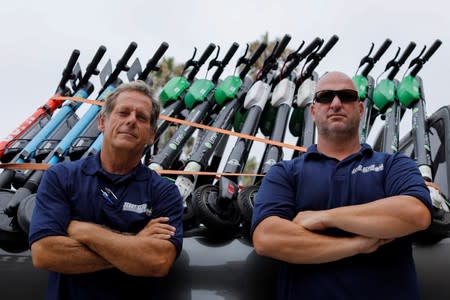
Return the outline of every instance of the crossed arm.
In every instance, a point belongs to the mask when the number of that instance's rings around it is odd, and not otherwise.
[[[136,276],[165,276],[168,272],[176,257],[176,248],[168,239],[175,234],[175,228],[167,223],[168,217],[162,217],[150,221],[137,235],[130,235],[116,232],[96,224],[77,221],[71,221],[68,227],[68,236],[51,236],[43,238],[33,243],[31,247],[33,263],[35,267],[63,273],[86,273],[115,267],[126,273]]]
[[[408,196],[394,196],[363,204],[318,211],[306,211],[298,213],[292,221],[287,220],[274,216],[269,217],[260,222],[255,229],[253,235],[253,242],[257,253],[266,256],[292,263],[322,263],[334,261],[361,253],[370,253],[375,251],[382,245],[389,242],[398,237],[404,236],[427,228],[431,221],[430,212],[422,202],[414,197]],[[355,234],[351,237],[333,237],[321,234],[322,230],[328,228],[337,228]]]

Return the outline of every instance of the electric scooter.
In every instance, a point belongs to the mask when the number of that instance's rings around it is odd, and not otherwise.
[[[214,96],[214,90],[225,67],[229,62],[237,50],[239,45],[234,42],[228,51],[222,61],[217,61],[217,57],[211,61],[208,68],[217,67],[213,75],[211,80],[204,79],[200,79],[194,82],[190,88],[184,99],[185,105],[190,111],[185,120],[195,123],[202,123],[211,115],[218,110],[219,106],[215,103]],[[150,160],[149,168],[153,170],[167,169],[170,168],[181,152],[184,145],[197,128],[187,125],[180,125],[176,131],[164,147],[155,155]],[[218,50],[217,56],[220,54]]]
[[[75,113],[77,109],[81,106],[81,102],[65,101],[60,109],[30,141],[26,140],[22,143],[26,146],[10,161],[18,163],[30,162],[34,157],[37,147],[55,131],[68,131],[78,119]],[[78,91],[72,96],[80,98],[86,98],[93,92],[94,88],[93,84],[89,81],[92,75],[98,75],[97,66],[106,51],[105,47],[101,46],[97,51],[92,61],[86,69],[86,73],[78,83],[75,89]],[[12,183],[15,182],[15,185],[20,187],[23,184],[25,175],[21,176],[18,172],[10,169],[5,169],[0,175],[0,188],[10,188]],[[18,142],[21,143],[20,139]]]
[[[0,227],[0,231],[15,233],[21,230],[17,223],[17,210],[21,201],[36,191],[44,172],[45,171],[39,170],[30,172],[27,179],[22,187],[18,188],[15,192],[11,190],[3,190],[0,199],[0,210],[4,211],[5,215],[0,215],[0,218],[10,219],[8,225],[4,227]],[[44,159],[43,163],[55,164],[64,159],[64,155],[71,143],[89,122],[99,111],[99,106],[95,105],[91,105],[89,109],[68,133],[56,146],[52,152]],[[136,43],[132,42],[122,57],[117,64],[116,68],[106,82],[111,82],[107,87],[100,90],[104,91],[99,95],[98,100],[101,101],[114,91],[121,81],[118,77],[121,71],[128,69],[126,65],[129,59],[137,47]]]
[[[221,108],[214,121],[211,126],[215,128],[230,129],[233,123],[233,118],[236,112],[242,107],[245,96],[252,85],[253,81],[248,75],[251,67],[261,55],[266,47],[266,44],[261,44],[250,58],[245,58],[248,51],[248,44],[244,54],[237,62],[235,70],[242,65],[243,65],[239,76],[231,75],[225,78],[217,88],[214,95],[216,102]],[[199,143],[199,147],[193,152],[184,169],[185,171],[198,172],[206,170],[211,171],[217,170],[221,155],[223,151],[220,146],[225,144],[228,136],[212,131],[208,131],[204,136]],[[200,184],[197,180],[199,175],[179,175],[175,182],[181,194],[185,207],[184,218],[186,226],[187,221],[194,217],[191,200],[190,198],[196,186]],[[202,180],[201,183],[206,185],[206,180]],[[218,152],[218,155],[213,155]]]
[[[412,69],[407,76],[404,77],[397,87],[397,92],[400,103],[406,108],[412,110],[412,127],[411,134],[414,141],[413,153],[413,157],[416,161],[422,175],[429,188],[433,206],[435,211],[434,211],[432,224],[425,234],[430,235],[434,238],[442,238],[450,236],[450,203],[444,193],[440,191],[439,186],[434,183],[436,172],[433,168],[429,129],[427,125],[426,110],[426,106],[422,79],[417,75],[424,65],[442,44],[441,40],[436,40],[431,46],[425,54],[426,47],[424,47],[420,55],[411,61],[408,69]]]
[[[99,134],[101,134],[98,128],[98,122],[99,114],[97,114],[89,123],[81,133],[74,141],[71,145],[68,151],[68,155],[71,160],[76,160],[83,156],[84,152],[89,149],[91,145],[97,138]],[[147,63],[145,68],[143,71],[138,57],[136,59],[127,72],[127,77],[129,81],[141,80],[145,82],[149,83],[150,78],[149,77],[150,72],[159,70],[159,67],[157,66],[158,62],[167,50],[169,46],[165,41],[159,47],[151,59]]]
[[[357,74],[359,69],[364,65],[366,65],[360,74],[354,76],[352,79],[358,91],[358,96],[364,105],[364,112],[360,124],[360,142],[365,143],[368,135],[376,117],[378,114],[378,110],[373,109],[373,91],[375,83],[373,77],[369,75],[375,64],[388,49],[392,42],[390,39],[386,39],[372,58],[370,55],[374,47],[373,43],[367,55],[361,59],[360,64],[356,73]]]
[[[305,93],[306,89],[311,90],[312,77],[318,77],[313,74],[320,60],[327,55],[332,48],[338,41],[338,37],[334,34],[321,50],[323,40],[317,38],[300,54],[296,54],[297,59],[290,64],[283,76],[285,77],[276,87],[272,96],[272,104],[274,107],[279,106],[275,120],[276,120],[270,140],[283,141],[288,122],[288,117],[292,104],[296,102],[299,107],[308,107],[312,101],[311,92]],[[243,219],[244,230],[247,230],[250,226],[253,210],[255,197],[262,180],[258,180],[255,184],[242,189],[237,198]],[[258,173],[264,175],[268,172],[271,166],[280,161],[283,157],[283,149],[279,146],[271,145],[267,145]],[[299,78],[294,74],[290,74],[303,58],[309,58],[310,63],[306,71],[301,70]],[[282,102],[282,105],[276,105],[277,102]],[[279,87],[281,93],[276,93]],[[279,84],[286,84],[286,87]],[[295,92],[297,92],[297,96],[295,98]]]
[[[396,59],[400,52],[400,47],[398,50],[394,58],[386,65],[385,72],[390,69],[391,70],[386,79],[384,79],[377,84],[373,93],[373,100],[375,108],[382,114],[385,120],[381,142],[376,142],[374,145],[374,149],[383,152],[390,153],[394,153],[398,151],[399,141],[399,125],[402,117],[405,111],[401,106],[397,96],[396,89],[398,82],[395,77],[400,69],[417,45],[411,41],[397,62]]]
[[[238,192],[237,178],[233,176],[222,175],[216,184],[210,184],[201,186],[194,191],[192,197],[192,203],[195,215],[208,229],[226,234],[233,234],[239,227],[241,218],[236,199]],[[258,129],[259,120],[267,100],[268,100],[272,89],[272,83],[275,77],[275,71],[278,67],[278,59],[286,48],[291,38],[289,35],[285,35],[281,41],[275,45],[271,53],[264,62],[262,69],[258,72],[257,79],[246,95],[243,107],[247,110],[247,115],[240,131],[241,134],[251,135],[255,135]],[[242,172],[253,141],[243,138],[239,138],[232,150],[227,160],[223,173],[238,173]]]
[[[63,104],[63,100],[55,100],[52,98],[40,107],[29,117],[18,126],[14,131],[10,133],[4,141],[0,142],[0,158],[2,162],[9,162],[26,144],[30,140],[42,129],[52,116],[53,112]],[[61,80],[58,85],[54,96],[71,96],[73,93],[67,85],[69,80],[73,81],[76,77],[80,66],[77,63],[80,53],[76,48],[72,53],[66,66],[63,71]]]
[[[182,117],[182,113],[186,108],[184,100],[189,87],[196,78],[195,77],[202,66],[213,52],[217,45],[210,43],[198,60],[194,60],[197,50],[195,47],[193,56],[185,63],[183,73],[187,72],[186,76],[178,76],[174,77],[167,82],[160,93],[159,97],[162,108],[161,115],[177,118]],[[155,155],[158,151],[158,142],[161,136],[169,126],[170,122],[160,118],[157,123],[157,133],[156,131],[154,142],[152,147],[149,147],[145,150],[144,161],[145,166],[150,164],[151,155]]]

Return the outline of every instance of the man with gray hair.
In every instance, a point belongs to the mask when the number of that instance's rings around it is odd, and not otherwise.
[[[149,169],[140,162],[145,147],[153,143],[159,111],[159,103],[153,99],[150,88],[141,80],[119,86],[107,99],[101,111],[98,126],[104,137],[101,151],[96,155],[76,161],[57,164],[46,171],[37,193],[36,205],[31,222],[29,239],[31,246],[33,263],[35,267],[50,271],[48,284],[47,299],[142,299],[157,298],[158,291],[156,277],[165,276],[182,249],[182,201],[176,186]]]

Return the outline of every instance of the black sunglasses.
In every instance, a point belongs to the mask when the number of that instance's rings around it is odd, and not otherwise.
[[[342,103],[349,103],[357,101],[359,99],[357,91],[350,89],[344,89],[340,90],[324,90],[316,92],[315,96],[314,101],[323,104],[328,104],[332,102],[335,96],[339,98]]]

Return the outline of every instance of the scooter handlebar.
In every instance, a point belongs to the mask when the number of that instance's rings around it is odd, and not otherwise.
[[[420,59],[420,63],[419,61],[414,68],[410,73],[411,76],[416,76],[423,66],[423,64],[427,62],[431,56],[435,53],[437,49],[441,46],[442,42],[441,40],[437,39],[435,41],[424,55],[422,59]]]
[[[441,46],[442,42],[441,40],[437,39],[431,46],[429,49],[424,55],[422,59],[424,63],[429,60],[430,57],[435,53],[437,49]]]
[[[375,54],[374,54],[373,58],[368,57],[366,56],[361,62],[361,66],[363,63],[367,63],[366,67],[365,67],[361,73],[362,76],[367,77],[374,65],[381,57],[386,51],[392,43],[391,39],[386,39]]]
[[[79,82],[76,89],[81,88],[87,84],[90,78],[94,73],[96,75],[100,73],[97,69],[97,67],[100,61],[104,55],[106,51],[106,47],[102,45],[98,48],[98,49],[94,56],[92,60],[88,65],[86,69],[86,71],[84,75]]]
[[[123,70],[126,70],[126,65],[128,61],[131,57],[134,52],[137,48],[137,43],[135,42],[131,42],[130,44],[123,55],[121,59],[120,58],[117,64],[118,67],[121,68],[119,72]]]
[[[139,79],[144,80],[145,80],[151,71],[156,70],[157,70],[156,65],[157,67],[158,62],[167,50],[169,46],[167,42],[162,42],[161,44],[151,59],[147,62],[146,67],[142,72],[140,76],[139,75]]]
[[[293,57],[289,63],[286,63],[285,69],[283,71],[282,78],[284,78],[290,74],[298,65],[301,61],[302,60],[309,55],[316,49],[314,48],[320,47],[323,42],[322,38],[317,37],[300,53],[293,53]]]
[[[205,63],[208,58],[212,53],[216,47],[216,45],[212,43],[210,43],[203,53],[199,60],[198,59],[198,63],[197,61],[199,67]]]
[[[233,56],[236,52],[239,47],[239,44],[235,42],[234,42],[229,49],[225,56],[222,60],[222,65],[227,65]]]
[[[62,73],[62,77],[60,83],[58,84],[58,88],[64,89],[65,85],[70,78],[71,78],[72,72],[78,59],[80,55],[80,51],[76,49],[75,48],[72,52],[72,53],[67,64]]]
[[[316,47],[320,47],[320,46],[323,42],[323,40],[321,38],[317,37],[298,55],[302,58],[299,59],[302,59],[309,55],[309,54],[313,52]]]
[[[266,48],[267,46],[267,44],[263,43],[261,43],[249,60],[249,61],[248,65],[250,66],[254,64],[262,54]]]
[[[276,59],[281,56],[281,55],[286,48],[291,39],[291,36],[287,34],[283,37],[283,38],[279,43],[273,54],[273,57]]]
[[[331,49],[336,44],[339,39],[338,35],[333,35],[330,39],[317,54],[312,53],[313,57],[312,60],[308,66],[305,72],[302,76],[307,77],[311,76],[311,75],[323,57],[325,57],[327,54]]]
[[[339,38],[337,35],[333,35],[328,42],[324,45],[323,49],[322,49],[319,51],[320,59],[327,55],[327,54],[336,43],[338,42]]]
[[[397,74],[400,69],[400,67],[404,64],[406,60],[410,55],[416,46],[416,43],[411,41],[403,53],[398,61],[392,61],[388,64],[386,68],[393,67],[390,73],[388,74],[387,79],[389,80],[393,80]]]
[[[386,39],[380,47],[373,57],[373,63],[376,63],[386,51],[392,43],[392,40],[388,39]]]
[[[240,75],[239,75],[241,79],[244,79],[248,72],[249,72],[252,65],[255,64],[258,59],[262,54],[266,48],[267,46],[267,44],[263,43],[261,43],[250,58],[248,60],[246,59],[245,58],[237,62],[237,63],[236,67],[240,65],[243,61],[244,63],[244,67],[240,73]]]
[[[416,43],[411,41],[407,47],[398,61],[398,63],[399,67],[405,63],[407,59],[411,54],[415,48],[416,47]]]
[[[94,56],[94,57],[89,65],[87,66],[85,76],[88,78],[93,74],[97,75],[98,73],[97,67],[102,58],[106,52],[106,47],[102,45],[101,45]]]
[[[136,49],[137,47],[137,43],[135,42],[131,42],[130,44],[123,55],[118,61],[114,70],[109,76],[100,90],[98,95],[101,95],[106,88],[116,80],[118,79],[120,72],[125,71],[128,69],[127,64],[128,60],[129,60]]]

